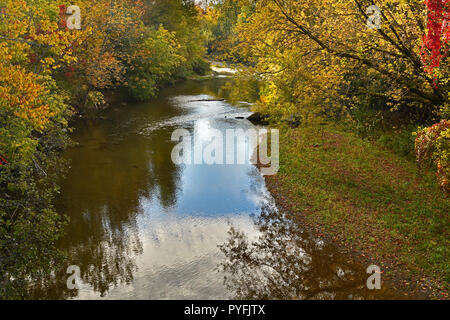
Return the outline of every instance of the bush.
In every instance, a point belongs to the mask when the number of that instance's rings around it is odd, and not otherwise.
[[[413,134],[417,127],[409,126],[403,129],[390,132],[383,132],[377,141],[381,146],[385,147],[399,155],[407,157],[414,157],[414,151],[415,139]]]
[[[450,120],[442,120],[441,122],[437,123],[430,127],[422,129],[417,133],[417,137],[415,141],[415,149],[417,161],[420,166],[428,160],[433,161],[437,168],[437,176],[440,187],[446,195],[450,194]]]
[[[206,75],[210,70],[210,65],[206,60],[202,59],[198,59],[192,62],[192,68],[195,73],[199,75]]]
[[[133,70],[128,72],[126,76],[126,86],[131,97],[138,100],[144,101],[156,96],[162,84],[171,79],[179,66],[185,62],[185,58],[180,55],[179,44],[176,39],[174,33],[166,30],[161,25],[158,29],[152,28],[147,28],[144,41],[140,46],[142,54],[135,58]]]

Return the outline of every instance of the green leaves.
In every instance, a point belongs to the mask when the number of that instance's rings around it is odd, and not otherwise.
[[[180,45],[177,40],[174,32],[170,32],[161,26],[157,29],[150,27],[145,30],[144,40],[139,47],[135,58],[133,62],[134,68],[126,76],[126,85],[131,96],[138,100],[147,100],[155,96],[162,84],[171,79],[174,75],[178,67],[183,64],[186,60],[182,55],[180,51]]]

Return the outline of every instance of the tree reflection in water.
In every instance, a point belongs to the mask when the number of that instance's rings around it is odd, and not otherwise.
[[[362,299],[388,298],[400,297],[385,286],[383,290],[367,290],[366,281],[370,275],[365,273],[366,269],[348,257],[337,251],[336,247],[314,238],[303,228],[300,219],[264,207],[260,216],[255,219],[255,225],[258,232],[256,236],[252,237],[231,226],[229,232],[229,238],[227,242],[219,247],[225,256],[225,260],[219,264],[219,270],[224,273],[224,283],[235,299]]]
[[[131,283],[137,270],[136,259],[143,251],[137,220],[139,215],[145,214],[140,202],[144,198],[154,196],[162,208],[169,208],[175,204],[177,188],[179,184],[179,168],[169,160],[174,143],[170,142],[171,128],[156,131],[150,136],[143,137],[130,135],[124,143],[122,135],[112,133],[115,122],[90,123],[86,121],[81,124],[87,127],[79,131],[78,140],[83,142],[79,147],[69,150],[72,167],[67,178],[63,182],[63,190],[58,210],[67,214],[71,221],[66,230],[67,236],[61,240],[59,245],[67,254],[65,266],[56,268],[41,290],[36,293],[37,298],[64,299],[79,296],[79,290],[67,288],[66,281],[69,276],[66,272],[68,265],[75,265],[80,268],[83,285],[81,290],[86,290],[91,298],[105,297],[112,288],[119,285]]]

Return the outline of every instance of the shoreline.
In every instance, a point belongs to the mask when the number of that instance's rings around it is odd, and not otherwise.
[[[349,255],[364,264],[376,264],[382,268],[382,281],[386,281],[390,286],[406,296],[410,295],[422,299],[448,299],[448,291],[445,287],[445,279],[436,276],[430,268],[421,268],[410,261],[404,262],[405,254],[399,247],[407,242],[407,237],[398,233],[390,224],[380,225],[384,213],[372,205],[367,205],[367,214],[357,206],[360,205],[358,190],[354,190],[355,194],[350,194],[344,189],[340,191],[340,186],[352,181],[356,189],[362,188],[360,192],[367,191],[365,181],[369,170],[354,170],[336,164],[343,152],[349,152],[347,139],[362,143],[362,151],[384,155],[387,166],[379,170],[387,175],[391,171],[402,170],[394,160],[406,161],[375,146],[370,146],[357,136],[332,128],[325,128],[325,140],[320,141],[320,136],[311,132],[311,128],[297,128],[295,129],[280,129],[280,170],[275,176],[264,176],[267,188],[275,200],[277,207],[305,223],[305,229],[315,236],[335,245],[342,252]],[[311,170],[305,174],[297,172],[315,164],[326,166],[324,157],[337,167],[325,169],[327,177],[323,178],[307,174],[322,174],[321,170]],[[311,184],[316,191],[323,192],[319,198],[323,198],[324,204],[316,203],[311,199],[315,192],[306,191]],[[331,180],[338,180],[334,190],[327,196],[327,185],[321,183]],[[295,158],[302,158],[302,151],[307,152],[302,166]],[[408,244],[414,251],[422,244],[421,243]],[[407,171],[405,177],[397,176],[402,180],[411,178],[411,172]],[[376,222],[376,233],[368,226]],[[409,254],[414,258],[419,256],[418,251]],[[449,204],[446,199],[440,199],[444,205]],[[398,199],[398,205],[402,205],[402,199]],[[418,196],[417,202],[423,200]],[[379,164],[368,164],[376,167]],[[383,241],[384,245],[376,246]],[[300,139],[303,134],[306,139]],[[288,160],[285,155],[291,155]],[[350,210],[349,214],[343,212]]]

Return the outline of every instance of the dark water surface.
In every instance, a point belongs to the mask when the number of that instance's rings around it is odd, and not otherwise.
[[[248,298],[393,298],[398,296],[389,289],[370,291],[365,288],[367,276],[364,267],[356,264],[330,246],[308,236],[294,219],[285,217],[276,211],[258,169],[252,165],[176,165],[171,160],[172,149],[176,143],[171,141],[171,133],[178,128],[187,128],[196,139],[208,141],[210,129],[247,128],[252,127],[247,121],[234,119],[233,115],[248,111],[244,108],[237,108],[224,101],[192,101],[196,100],[227,97],[226,92],[221,89],[228,78],[220,77],[211,80],[189,81],[163,90],[159,98],[148,103],[114,107],[101,119],[80,121],[73,136],[78,145],[68,150],[66,156],[72,162],[68,177],[63,181],[58,210],[70,216],[71,221],[60,247],[68,252],[68,265],[79,265],[82,277],[81,290],[68,290],[63,280],[59,286],[48,288],[48,295],[57,298],[108,299],[201,299]]]

